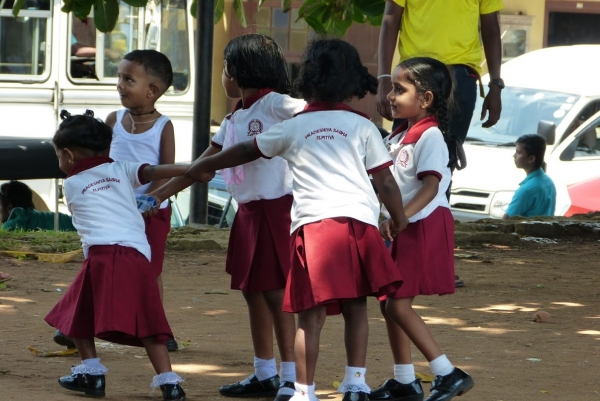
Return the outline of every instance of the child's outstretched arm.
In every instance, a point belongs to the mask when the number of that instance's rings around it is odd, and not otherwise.
[[[159,204],[170,197],[195,183],[196,181],[192,179],[181,176],[173,178],[163,185],[147,194],[156,198]],[[212,145],[210,145],[197,160],[200,160],[218,153],[222,150]],[[214,176],[214,172],[208,180],[203,182],[209,182]]]
[[[391,218],[385,226],[385,228],[380,228],[381,233],[384,238],[388,240],[393,240],[393,237],[406,228],[408,221],[403,205],[402,197],[398,186],[389,168],[385,168],[372,174],[374,184],[381,200],[390,214]]]
[[[142,177],[145,181],[149,182],[162,179],[166,179],[181,176],[188,170],[189,166],[183,164],[179,165],[173,164],[163,164],[161,165],[147,165],[143,168],[142,173]]]
[[[190,178],[197,181],[205,182],[207,178],[217,170],[233,167],[259,159],[262,155],[255,145],[254,140],[249,140],[237,144],[215,155],[196,160],[185,174],[185,178]]]

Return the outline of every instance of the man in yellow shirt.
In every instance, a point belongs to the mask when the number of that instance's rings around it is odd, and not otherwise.
[[[387,96],[392,89],[391,74],[393,68],[392,61],[397,41],[401,60],[419,56],[427,56],[440,60],[449,66],[455,77],[455,110],[450,116],[450,135],[460,143],[465,141],[474,110],[477,94],[477,82],[481,72],[482,56],[482,46],[480,42],[480,32],[490,76],[489,90],[485,98],[481,112],[481,120],[488,116],[482,127],[491,127],[499,120],[501,111],[501,94],[504,84],[500,76],[501,54],[501,42],[498,12],[502,7],[502,0],[387,0],[379,39],[377,108],[380,114],[388,120],[392,120],[391,108]],[[422,334],[417,327],[407,324],[401,327],[386,316],[384,307],[382,307],[394,360],[394,377],[369,394],[369,400],[406,401],[421,401],[425,396],[420,382],[416,377],[411,357],[410,342],[405,332],[410,329],[417,338]],[[453,366],[445,354],[435,358],[439,349],[424,349],[419,348],[426,357],[435,376],[430,393],[426,401],[448,401],[469,391],[474,385],[473,379],[465,372]],[[456,286],[462,283],[456,276]],[[401,122],[395,121],[394,130]]]
[[[452,68],[455,77],[457,110],[451,117],[450,126],[450,133],[461,142],[465,140],[474,109],[477,92],[477,79],[481,71],[482,55],[482,48],[479,34],[481,25],[481,38],[490,76],[489,90],[484,102],[481,114],[482,121],[488,113],[488,120],[482,124],[485,128],[492,126],[498,121],[501,111],[501,101],[500,94],[504,84],[500,77],[501,53],[501,42],[498,11],[502,9],[502,0],[463,0],[459,1],[437,0],[387,0],[379,40],[378,65],[378,75],[379,87],[377,99],[379,113],[388,120],[392,120],[391,110],[387,95],[392,89],[391,79],[392,61],[397,41],[401,60],[419,56],[427,56],[440,60]]]

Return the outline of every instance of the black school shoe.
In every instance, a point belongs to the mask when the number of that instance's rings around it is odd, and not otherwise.
[[[68,376],[64,376],[58,379],[60,386],[69,390],[83,392],[88,396],[99,397],[105,397],[105,375],[74,374]]]
[[[291,390],[295,391],[295,384],[292,382],[286,381],[284,381],[280,383],[279,389],[286,387],[291,389]],[[275,401],[289,401],[293,396],[294,395],[290,395],[278,394],[277,395],[274,400]]]
[[[241,384],[241,382],[223,386],[219,390],[220,394],[227,397],[249,398],[252,397],[272,397],[276,396],[280,385],[280,380],[278,374],[272,377],[261,381],[258,380],[256,376],[253,374],[249,377],[250,383],[246,384]]]
[[[65,346],[69,349],[76,348],[74,341],[63,333],[61,331],[57,330],[53,338],[54,342],[58,344],[59,345]]]
[[[423,389],[419,379],[417,379],[411,383],[407,384],[401,383],[394,379],[388,379],[381,387],[374,390],[369,394],[369,399],[372,401],[422,401],[424,397]]]
[[[163,401],[173,401],[171,400],[185,401],[186,399],[185,393],[179,384],[165,384],[160,386],[161,391],[163,396]]]
[[[169,339],[166,344],[168,352],[173,352],[178,350],[178,344],[175,339]]]
[[[343,398],[342,401],[369,401],[370,399],[367,394],[368,393],[362,392],[351,392],[349,391],[345,393]]]
[[[455,368],[450,374],[443,376],[438,376],[434,379],[429,397],[424,401],[444,401],[451,400],[453,397],[462,395],[469,391],[474,385],[472,377],[462,370],[458,368]]]

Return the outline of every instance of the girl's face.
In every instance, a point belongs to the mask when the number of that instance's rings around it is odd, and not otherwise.
[[[386,96],[390,102],[392,114],[394,118],[399,118],[406,119],[411,123],[415,123],[428,115],[427,109],[431,103],[423,99],[428,92],[423,95],[419,94],[415,85],[409,81],[406,71],[402,67],[397,67],[392,74],[392,91]]]
[[[55,152],[57,156],[59,164],[59,168],[66,174],[68,174],[73,164],[73,160],[72,156],[67,149],[59,149],[55,147]]]
[[[119,63],[118,72],[117,90],[119,94],[122,105],[127,108],[132,109],[142,109],[152,106],[155,100],[153,95],[155,90],[154,86],[150,81],[145,69],[141,64],[124,59]]]
[[[222,75],[222,84],[225,91],[227,97],[233,99],[241,97],[241,92],[236,80],[229,75],[227,68],[226,62],[224,62],[223,70]]]

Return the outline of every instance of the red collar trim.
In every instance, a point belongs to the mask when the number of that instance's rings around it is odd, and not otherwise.
[[[226,116],[227,119],[231,119],[231,116],[237,111],[241,109],[247,109],[251,107],[255,103],[263,97],[270,93],[276,90],[273,88],[260,88],[257,92],[250,96],[246,98],[244,103],[241,99],[238,101],[234,109],[230,114]]]
[[[432,115],[424,118],[409,128],[405,136],[401,139],[400,144],[413,144],[417,142],[421,137],[426,130],[432,127],[439,125],[435,116]],[[402,125],[395,130],[393,132],[388,139],[391,139],[396,136],[407,130],[408,126],[408,121],[405,121]]]
[[[76,162],[71,168],[66,178],[68,178],[81,172],[98,166],[103,164],[110,163],[114,162],[114,160],[107,156],[92,156],[90,157],[86,157]]]
[[[352,112],[361,116],[369,120],[371,119],[365,114],[354,109],[345,103],[341,103],[333,104],[325,102],[312,102],[314,103],[307,104],[304,108],[304,110],[294,115],[294,117],[305,113],[319,111],[323,111],[340,110]]]

